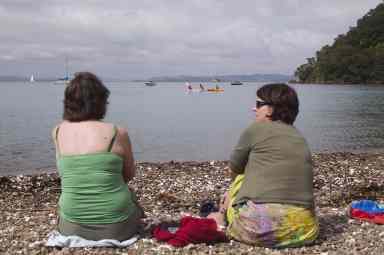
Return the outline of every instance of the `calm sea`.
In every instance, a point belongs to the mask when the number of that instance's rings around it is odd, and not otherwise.
[[[202,160],[227,160],[241,132],[255,118],[251,109],[254,105],[256,90],[263,84],[259,83],[246,83],[242,86],[232,86],[223,83],[224,93],[187,93],[182,83],[161,83],[153,87],[146,87],[142,83],[122,82],[105,82],[111,91],[110,103],[107,116],[107,120],[128,128],[133,145],[135,158],[139,161]],[[313,152],[330,151],[362,151],[379,150],[384,148],[384,86],[309,85],[292,85],[297,91],[301,100],[300,111],[296,126],[307,139]],[[50,134],[52,127],[61,120],[64,85],[55,85],[41,82],[29,83],[1,82],[0,90],[0,175],[32,173],[54,168],[55,164],[55,156]]]

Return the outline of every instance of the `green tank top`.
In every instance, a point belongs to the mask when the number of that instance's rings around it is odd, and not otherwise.
[[[123,158],[115,153],[109,152],[112,146],[116,135],[116,127],[115,133],[108,149],[106,152],[79,155],[61,156],[58,148],[57,166],[61,180],[61,195],[59,201],[59,216],[68,221],[83,224],[106,224],[120,222],[125,220],[137,210],[136,205],[133,201],[132,195],[127,185],[124,181],[122,173],[123,165]],[[58,132],[58,127],[56,133],[56,141]]]

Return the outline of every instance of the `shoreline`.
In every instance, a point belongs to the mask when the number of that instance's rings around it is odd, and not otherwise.
[[[362,155],[379,154],[384,154],[384,147],[382,148],[355,149],[346,151],[332,150],[324,150],[320,151],[312,152],[312,156],[320,155],[343,154],[358,154]],[[47,174],[52,174],[57,173],[56,165],[50,165],[50,166],[25,170],[17,170],[16,173],[12,173],[4,174],[0,172],[0,177],[25,176],[31,176]],[[228,160],[219,160],[216,159],[212,160],[177,160],[159,161],[153,160],[155,161],[144,161],[136,160],[136,165],[145,164],[165,164],[171,162],[175,162],[182,163],[187,162],[201,163],[214,161],[217,162],[228,162]]]
[[[314,186],[316,211],[320,221],[320,235],[312,246],[279,250],[248,246],[235,241],[210,245],[200,244],[192,245],[179,249],[172,248],[162,243],[158,243],[147,234],[132,246],[126,249],[95,248],[91,249],[58,249],[45,247],[44,243],[48,233],[56,228],[57,220],[57,203],[60,192],[60,183],[57,173],[33,175],[0,176],[0,201],[4,208],[0,213],[0,227],[1,231],[0,253],[21,254],[178,254],[204,254],[208,253],[225,254],[255,253],[262,254],[384,254],[384,244],[382,240],[384,233],[382,226],[350,219],[345,214],[346,207],[351,200],[366,198],[384,200],[384,153],[337,153],[313,153],[314,167]],[[198,213],[200,202],[206,199],[219,200],[220,196],[230,184],[230,178],[224,173],[228,170],[227,161],[191,161],[172,161],[159,163],[137,162],[137,177],[128,185],[135,190],[147,216],[145,220],[146,224],[153,225],[161,221],[179,220],[182,212]]]
[[[344,82],[338,81],[320,82],[307,82],[295,81],[291,80],[286,83],[290,84],[294,84],[311,85],[343,85],[351,85],[370,86],[384,86],[384,82],[382,81],[375,83],[360,83]]]

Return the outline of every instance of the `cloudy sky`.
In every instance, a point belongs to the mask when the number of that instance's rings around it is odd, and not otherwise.
[[[27,75],[34,74],[41,77],[58,77],[64,74],[65,58],[69,58],[69,68],[71,72],[87,70],[92,71],[103,77],[126,79],[139,79],[153,76],[178,75],[249,74],[256,73],[273,73],[292,74],[297,66],[305,62],[306,57],[310,57],[325,44],[330,44],[337,35],[344,32],[369,10],[377,6],[383,0],[190,0],[0,0],[0,75]]]

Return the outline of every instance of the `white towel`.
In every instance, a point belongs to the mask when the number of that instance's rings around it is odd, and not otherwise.
[[[136,242],[139,238],[139,236],[135,236],[130,239],[122,241],[115,240],[111,239],[104,239],[96,241],[91,240],[87,240],[81,237],[77,236],[65,236],[61,234],[56,230],[49,233],[47,242],[45,244],[46,246],[63,247],[118,247],[120,248],[129,246]]]

